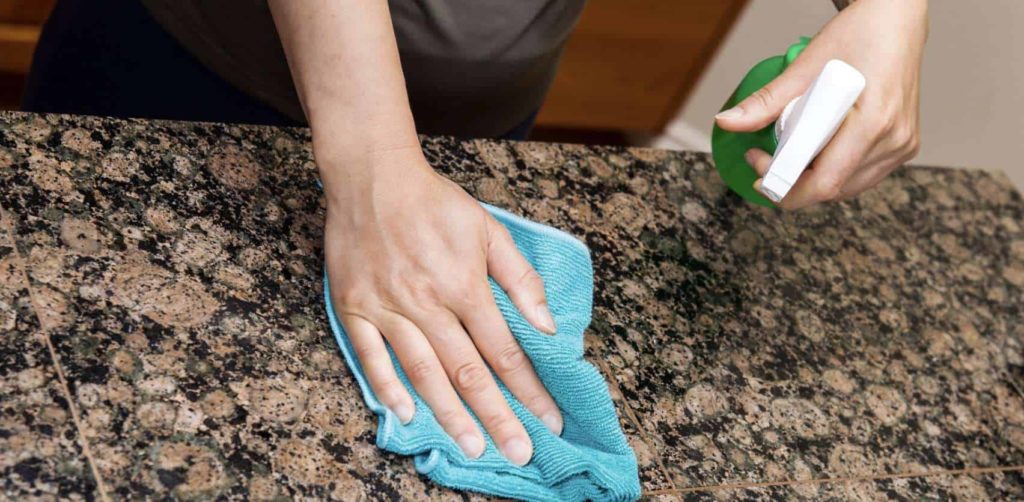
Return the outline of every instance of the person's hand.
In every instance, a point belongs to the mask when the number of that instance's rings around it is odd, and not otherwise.
[[[460,400],[460,396],[479,419],[504,455],[516,465],[525,465],[532,456],[532,443],[524,428],[510,408],[489,371],[488,364],[512,393],[553,432],[560,435],[563,423],[559,409],[539,379],[525,353],[514,338],[496,304],[487,280],[489,275],[497,281],[530,323],[550,335],[557,330],[547,306],[542,280],[517,249],[508,231],[458,186],[433,171],[417,146],[375,156],[369,169],[351,170],[343,182],[325,180],[328,196],[325,236],[325,251],[334,309],[347,331],[375,395],[405,424],[414,417],[414,401],[398,378],[384,342],[392,347],[406,375],[444,428],[470,458],[480,457],[485,448],[484,438]]]
[[[776,120],[788,103],[805,92],[829,59],[840,59],[858,69],[866,78],[866,87],[836,135],[804,173],[779,205],[785,209],[799,209],[815,203],[852,197],[876,185],[897,167],[913,158],[918,150],[918,98],[920,66],[927,33],[927,0],[857,0],[830,21],[782,75],[734,107],[716,116],[718,126],[733,131],[756,131]],[[761,150],[753,149],[747,153],[747,160],[762,178],[767,171],[772,156]],[[760,190],[760,178],[754,186]]]

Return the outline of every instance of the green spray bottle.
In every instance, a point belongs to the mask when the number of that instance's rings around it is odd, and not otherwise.
[[[769,208],[780,202],[806,167],[831,139],[866,85],[863,75],[851,66],[839,60],[831,60],[825,64],[821,72],[805,93],[788,104],[777,121],[755,132],[737,132],[727,131],[714,124],[712,136],[712,154],[719,174],[730,188],[746,200]],[[783,73],[807,46],[811,39],[803,37],[783,55],[772,57],[760,62],[751,69],[724,105],[722,110],[732,108]],[[750,148],[759,148],[774,156],[762,183],[762,194],[752,187],[759,176],[746,161],[744,155]]]

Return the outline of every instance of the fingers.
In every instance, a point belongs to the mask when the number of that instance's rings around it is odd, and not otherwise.
[[[780,205],[785,209],[799,209],[815,203],[838,200],[843,194],[842,190],[848,178],[859,168],[865,156],[873,147],[874,139],[858,125],[855,108],[850,114],[851,119],[843,126],[831,141],[812,163],[809,170],[800,178]]]
[[[438,348],[437,355],[455,389],[481,422],[503,454],[512,462],[518,465],[525,465],[532,456],[532,443],[522,424],[513,412],[476,347],[452,313],[435,314],[423,319],[416,319],[417,325],[421,327],[433,346]]]
[[[468,457],[477,458],[484,452],[485,446],[484,438],[470,415],[464,408],[436,354],[422,331],[409,320],[397,315],[389,315],[380,330],[392,347],[402,367],[413,386],[430,407],[438,421],[447,434],[452,437]]]
[[[358,316],[345,315],[343,321],[368,380],[376,396],[406,424],[411,420],[415,411],[413,400],[399,379],[382,338],[382,333],[391,345],[410,382],[434,413],[441,426],[469,458],[478,458],[485,450],[484,437],[463,405],[462,400],[472,409],[505,457],[517,465],[526,465],[532,456],[532,443],[525,429],[510,407],[477,349],[454,315],[449,313],[418,320],[426,329],[422,330],[409,320],[397,315],[387,315],[380,332],[370,322]],[[555,404],[538,379],[525,355],[510,333],[488,290],[481,288],[494,312],[486,316],[497,316],[497,325],[493,318],[484,323],[484,318],[470,321],[477,329],[498,327],[503,333],[488,339],[484,350],[512,383],[510,390],[549,426],[552,421],[557,422],[556,434],[561,431],[561,417]],[[495,347],[496,340],[504,344]],[[444,348],[436,352],[433,347]]]
[[[816,203],[838,200],[843,195],[843,188],[848,178],[858,169],[867,153],[872,150],[874,139],[870,134],[866,134],[854,119],[846,122],[832,140],[812,163],[810,167],[803,173],[779,205],[782,209],[793,210],[800,209]],[[854,115],[856,109],[851,112],[851,119]]]
[[[400,418],[403,424],[410,423],[415,412],[415,404],[405,387],[399,379],[381,334],[369,321],[357,316],[347,315],[341,319],[355,350],[358,360],[377,399]]]
[[[506,291],[512,301],[527,320],[540,331],[553,335],[557,329],[547,304],[542,279],[517,249],[508,231],[489,214],[486,218],[488,239],[487,260],[488,274]]]
[[[724,129],[731,131],[746,132],[759,130],[777,119],[788,103],[806,91],[820,69],[820,65],[814,66],[807,58],[799,57],[782,74],[732,108],[720,112],[715,118],[718,125]]]
[[[865,155],[862,161],[863,166],[849,177],[842,189],[841,198],[845,200],[852,198],[867,190],[876,186],[898,167],[911,160],[916,155],[919,145],[919,138],[913,130],[909,132],[882,133],[871,152]]]
[[[747,151],[744,155],[746,161],[755,171],[759,177],[754,184],[754,189],[760,192],[763,178],[768,171],[772,160],[772,156],[763,150],[757,149],[752,149]]]
[[[760,177],[764,177],[770,167],[772,156],[763,150],[757,149],[751,149],[745,153],[745,159],[750,166],[755,170]]]
[[[848,179],[842,190],[841,198],[845,200],[853,198],[867,190],[872,188],[879,184],[892,170],[896,166],[889,166],[876,164],[859,170]]]
[[[485,286],[479,294],[474,296],[480,300],[474,305],[468,305],[456,312],[483,356],[500,379],[524,406],[544,423],[556,436],[561,434],[563,423],[562,416],[554,400],[547,391],[537,375],[528,357],[510,331],[490,292]]]

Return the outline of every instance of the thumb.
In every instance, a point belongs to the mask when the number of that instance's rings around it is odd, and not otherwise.
[[[816,74],[812,64],[798,57],[783,73],[733,107],[723,111],[715,116],[717,124],[725,130],[740,132],[749,132],[759,130],[777,119],[787,104],[807,90]]]

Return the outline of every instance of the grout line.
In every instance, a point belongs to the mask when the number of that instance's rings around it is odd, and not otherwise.
[[[707,485],[673,489],[659,490],[644,492],[646,496],[666,494],[674,494],[724,490],[757,488],[817,484],[844,484],[853,482],[876,481],[906,478],[929,477],[949,475],[990,474],[1018,471],[1024,472],[1024,465],[1013,465],[1011,466],[983,467],[971,467],[960,469],[955,469],[900,473],[830,478],[818,478],[806,480],[788,480],[764,482],[749,482],[714,485]]]
[[[640,434],[640,438],[645,444],[654,456],[657,465],[663,475],[673,488],[670,490],[677,490],[675,479],[664,466],[661,456],[650,440],[649,434],[642,425],[627,399],[625,397],[611,369],[608,365],[607,361],[601,359],[596,362],[604,372],[606,377],[611,384],[615,386],[616,390],[621,397],[628,418],[632,421],[634,426]]]
[[[57,353],[53,345],[48,330],[44,329],[43,337],[53,360],[54,366],[56,372],[66,399],[68,400],[69,406],[75,426],[78,432],[79,443],[88,462],[91,470],[96,481],[101,500],[105,502],[109,502],[105,485],[97,467],[88,442],[85,437],[78,408],[76,403],[72,396]],[[33,287],[29,286],[30,297],[34,297],[31,291]],[[33,298],[31,303],[36,304]]]
[[[17,248],[14,229],[14,221],[12,217],[6,228],[14,247],[15,260],[26,286],[35,315],[40,325],[42,337],[47,347],[64,396],[67,401],[77,433],[78,442],[93,474],[101,500],[105,502],[110,502],[105,484],[96,465],[90,445],[85,436],[80,415],[76,401],[72,395],[57,352],[50,336],[50,327],[44,325],[43,317],[39,315],[39,305],[27,269],[27,265]],[[5,213],[9,216],[11,212],[0,209],[0,213]],[[3,214],[0,214],[0,221],[4,221]]]
[[[1024,392],[1014,379],[1009,377],[1009,376],[1004,374],[1000,374],[999,377],[1005,377],[1005,380],[1022,399],[1024,399]]]

